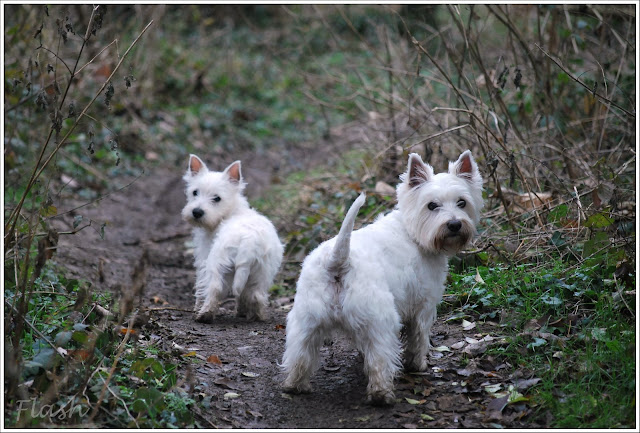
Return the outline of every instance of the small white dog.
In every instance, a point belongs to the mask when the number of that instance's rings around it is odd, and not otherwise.
[[[474,235],[482,205],[482,179],[471,153],[467,149],[456,162],[449,163],[448,172],[435,175],[431,166],[424,163],[416,153],[409,156],[407,172],[400,176],[401,182],[397,188],[398,208],[368,226],[352,233],[356,216],[365,199],[364,194],[359,196],[349,210],[337,237],[323,243],[305,259],[299,279],[293,307],[287,318],[286,346],[282,366],[287,375],[283,387],[288,392],[310,392],[310,376],[318,367],[320,346],[331,334],[332,328],[341,328],[350,335],[364,358],[364,371],[368,378],[367,401],[373,404],[394,404],[393,382],[402,365],[402,346],[404,341],[404,367],[410,371],[424,371],[427,367],[427,356],[431,346],[429,336],[436,314],[436,307],[442,298],[448,267],[448,258],[467,245]]]
[[[241,173],[241,161],[235,161],[222,172],[209,171],[203,161],[195,155],[190,155],[188,169],[183,178],[186,182],[187,203],[182,212],[183,219],[193,226],[194,251],[196,272],[195,295],[196,321],[209,323],[213,321],[219,302],[231,293],[235,297],[237,315],[264,321],[268,302],[268,290],[281,264],[283,248],[273,225],[268,219],[251,208],[242,193],[245,186]]]

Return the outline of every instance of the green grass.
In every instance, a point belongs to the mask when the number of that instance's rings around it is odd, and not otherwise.
[[[500,322],[502,335],[509,337],[509,345],[489,349],[488,353],[530,371],[542,380],[531,392],[532,401],[553,413],[552,428],[631,428],[635,422],[636,407],[635,396],[636,381],[635,348],[635,306],[633,302],[624,303],[617,294],[620,289],[628,290],[632,287],[620,288],[613,282],[602,278],[601,267],[584,266],[568,271],[566,263],[551,261],[534,269],[529,264],[510,268],[505,266],[479,267],[462,274],[452,273],[452,283],[449,292],[458,301],[442,304],[441,309],[467,313],[481,320]],[[527,325],[534,319],[541,325],[537,332],[527,331]],[[476,272],[480,275],[482,283],[476,277]]]

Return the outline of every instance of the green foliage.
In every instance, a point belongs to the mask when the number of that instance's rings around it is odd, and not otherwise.
[[[57,401],[48,403],[38,398],[22,406],[22,410],[12,413],[9,425],[35,428],[48,422],[47,404],[59,405],[61,413],[59,420],[63,423],[74,424],[86,422],[97,403],[110,408],[111,419],[103,421],[107,427],[118,428],[134,427],[151,428],[168,426],[172,428],[190,428],[196,425],[190,408],[196,402],[177,386],[176,364],[168,361],[170,357],[153,344],[127,343],[124,348],[120,347],[125,334],[115,331],[111,322],[105,323],[95,311],[95,305],[112,306],[112,295],[107,293],[92,293],[88,284],[77,280],[68,280],[56,273],[50,263],[36,283],[26,318],[34,326],[26,330],[23,336],[22,356],[25,360],[20,380],[32,383],[40,395],[53,386],[58,387]],[[11,304],[16,301],[16,296],[10,288],[5,288],[5,299]],[[117,358],[118,371],[110,378],[109,368]],[[32,403],[39,410],[31,411]]]
[[[552,426],[558,428],[628,428],[633,425],[635,417],[634,392],[636,386],[635,371],[635,305],[624,301],[622,293],[627,288],[612,279],[612,270],[598,266],[583,265],[571,271],[561,262],[552,262],[543,267],[534,268],[530,265],[489,267],[482,266],[465,274],[451,273],[451,295],[441,309],[453,308],[460,314],[476,316],[480,320],[499,322],[502,335],[509,337],[509,344],[490,349],[488,353],[531,371],[543,380],[530,397],[551,410],[554,416]]]

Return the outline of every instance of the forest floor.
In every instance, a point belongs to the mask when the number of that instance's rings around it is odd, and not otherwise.
[[[495,394],[496,390],[526,393],[526,388],[534,384],[530,374],[513,365],[502,363],[484,352],[488,345],[502,344],[499,324],[488,321],[467,330],[455,321],[439,317],[431,332],[434,347],[458,348],[431,352],[428,371],[421,373],[404,373],[396,379],[396,405],[387,409],[364,404],[366,384],[361,356],[348,339],[338,334],[331,343],[322,349],[322,366],[312,379],[313,393],[301,395],[286,394],[279,387],[284,378],[278,364],[284,351],[286,315],[293,302],[293,296],[271,299],[268,320],[261,322],[251,322],[235,316],[233,299],[223,303],[221,313],[212,324],[196,323],[191,311],[194,303],[193,284],[195,276],[192,253],[189,249],[190,231],[179,215],[184,202],[182,173],[168,168],[157,168],[141,176],[128,187],[82,209],[83,218],[107,222],[104,239],[91,226],[72,236],[61,237],[55,260],[73,277],[90,281],[97,290],[118,291],[131,285],[132,271],[147,250],[149,259],[145,290],[139,298],[138,315],[143,321],[136,334],[139,341],[151,341],[173,356],[179,367],[180,384],[201,402],[193,410],[202,427],[231,428],[523,428],[544,428],[550,422],[530,401],[526,404],[510,403],[505,393]],[[248,155],[243,160],[243,171],[250,200],[269,191],[270,179],[283,156],[252,158]],[[59,231],[71,230],[76,212],[69,212],[54,223]],[[69,198],[59,209],[71,209],[84,203]],[[306,153],[306,166],[323,158]]]

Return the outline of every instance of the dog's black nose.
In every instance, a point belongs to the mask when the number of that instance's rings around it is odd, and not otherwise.
[[[461,221],[457,220],[452,220],[448,222],[447,223],[447,227],[451,232],[456,233],[461,229],[462,225]]]
[[[200,218],[204,215],[204,211],[203,210],[199,208],[195,208],[194,210],[193,208],[192,214],[195,219],[199,219]]]

